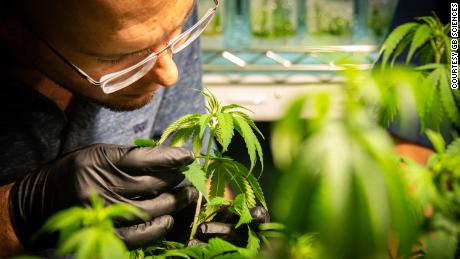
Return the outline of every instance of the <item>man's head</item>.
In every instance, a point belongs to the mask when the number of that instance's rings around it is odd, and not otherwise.
[[[83,96],[113,109],[126,110],[138,108],[146,104],[161,85],[170,86],[178,80],[178,70],[172,59],[171,53],[167,52],[159,56],[152,70],[142,78],[126,88],[111,94],[104,94],[100,87],[92,85],[66,64],[52,51],[28,30],[32,30],[67,59],[80,68],[93,78],[97,79],[106,74],[115,72],[131,66],[142,60],[152,51],[157,51],[165,47],[168,41],[180,34],[182,27],[194,7],[194,0],[133,0],[129,1],[119,0],[84,0],[80,1],[64,0],[55,0],[35,1],[23,0],[21,5],[16,4],[16,12],[21,19],[23,24],[29,24],[21,27],[22,32],[16,48],[17,53],[23,53],[21,59],[25,62],[30,62],[33,67],[52,80],[76,94]],[[20,10],[25,6],[29,8]]]

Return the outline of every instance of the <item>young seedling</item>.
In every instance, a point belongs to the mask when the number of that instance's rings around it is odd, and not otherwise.
[[[62,255],[74,254],[76,259],[98,258],[102,259],[125,258],[130,254],[124,244],[115,233],[113,222],[113,218],[123,218],[130,219],[137,217],[147,220],[148,216],[137,208],[128,204],[115,204],[104,207],[104,202],[93,192],[90,198],[92,207],[88,208],[78,207],[73,207],[60,212],[48,219],[36,236],[48,233],[59,232],[59,238],[57,254]]]
[[[223,199],[226,182],[230,185],[237,198],[231,203],[234,212],[241,217],[237,227],[244,223],[249,223],[252,219],[248,209],[256,205],[256,199],[266,208],[267,208],[262,190],[252,171],[258,159],[263,171],[263,154],[261,146],[254,131],[263,138],[262,134],[255,124],[244,111],[249,111],[245,107],[235,104],[223,106],[209,91],[200,91],[206,99],[207,103],[206,107],[208,114],[189,114],[175,121],[166,129],[158,142],[163,145],[167,139],[171,137],[169,144],[173,146],[183,146],[191,137],[193,149],[198,159],[203,159],[202,164],[198,160],[183,171],[186,178],[200,191],[190,237],[192,240],[199,224],[212,218],[222,205],[230,205]],[[250,161],[249,169],[223,154],[228,148],[234,135],[235,131],[242,137],[245,142]],[[200,217],[202,197],[209,201],[204,213]],[[220,143],[221,149],[213,149],[213,143]],[[210,183],[210,193],[206,189],[206,183],[209,179]],[[204,145],[206,150],[204,155],[199,155]]]
[[[236,104],[222,106],[210,92],[200,91],[207,100],[207,114],[189,114],[172,123],[165,131],[159,141],[147,139],[137,139],[133,141],[136,146],[150,147],[162,144],[171,136],[170,145],[175,146],[182,146],[191,138],[197,161],[183,169],[183,173],[190,182],[198,189],[200,193],[190,237],[192,240],[199,223],[211,220],[216,213],[224,206],[230,211],[240,216],[235,228],[252,221],[249,209],[256,206],[256,199],[266,208],[267,207],[261,187],[252,172],[258,159],[261,164],[261,173],[263,169],[263,155],[261,146],[254,131],[263,137],[260,131],[247,114],[243,112],[246,108]],[[169,258],[174,257],[197,258],[230,258],[251,258],[256,255],[260,247],[259,235],[254,232],[248,224],[248,243],[246,247],[238,247],[228,242],[218,238],[211,239],[206,246],[186,247],[182,244],[164,240],[153,246],[136,250],[129,253],[123,243],[114,232],[113,218],[131,218],[136,216],[147,220],[148,216],[133,206],[126,204],[115,204],[104,207],[104,202],[95,194],[91,194],[91,208],[73,207],[58,213],[48,220],[37,235],[55,232],[60,234],[57,251],[58,255],[74,254],[77,259],[90,258]],[[234,131],[241,135],[246,145],[250,161],[250,168],[228,157],[222,154],[227,150],[234,135]],[[236,196],[233,200],[224,200],[224,193],[226,182],[230,185]],[[200,213],[202,196],[209,200],[205,211]],[[213,142],[221,144],[221,149],[213,149]],[[210,191],[207,193],[206,184],[210,180]],[[199,153],[206,144],[206,154]],[[266,238],[261,234],[262,241],[267,242]]]

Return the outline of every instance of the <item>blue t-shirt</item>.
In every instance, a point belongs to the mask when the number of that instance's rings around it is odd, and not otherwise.
[[[64,113],[50,100],[28,87],[6,75],[2,76],[2,102],[0,102],[0,165],[0,185],[15,181],[35,168],[59,157],[64,153],[96,143],[106,143],[131,145],[134,138],[149,138],[160,135],[167,125],[176,119],[186,114],[204,112],[204,100],[200,94],[193,89],[202,89],[202,71],[201,67],[199,41],[195,42],[173,57],[179,69],[179,80],[175,85],[169,88],[161,88],[147,105],[138,110],[126,112],[116,112],[81,98],[77,98],[69,114]],[[195,13],[187,22],[184,28],[188,28],[197,21]]]

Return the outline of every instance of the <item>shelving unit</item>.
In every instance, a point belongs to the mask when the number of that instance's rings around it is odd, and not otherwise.
[[[203,79],[205,84],[224,104],[237,103],[246,106],[255,112],[251,116],[258,121],[272,121],[281,117],[287,104],[294,98],[300,95],[317,91],[339,91],[343,80],[338,72],[343,69],[343,65],[352,65],[359,69],[367,70],[371,68],[377,56],[377,47],[373,45],[332,45],[300,47],[280,46],[268,48],[264,45],[235,50],[230,50],[220,47],[210,47],[204,44],[202,57],[205,74]],[[335,106],[334,112],[339,112],[341,107]]]
[[[342,70],[341,64],[346,65],[348,59],[353,59],[354,63],[359,63],[356,68],[363,69],[369,69],[374,59],[373,55],[376,51],[376,47],[372,45],[343,45],[339,46],[317,46],[298,48],[289,47],[267,48],[251,48],[240,50],[229,50],[205,48],[203,54],[204,71],[209,72],[316,72],[321,71],[330,72]]]

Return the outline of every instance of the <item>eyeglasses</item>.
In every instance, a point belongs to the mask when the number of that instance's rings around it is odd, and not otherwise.
[[[30,31],[52,51],[81,76],[93,85],[101,87],[104,93],[109,94],[122,89],[130,85],[138,80],[148,73],[154,66],[159,56],[165,52],[168,51],[174,55],[182,50],[199,37],[209,24],[214,16],[219,5],[219,0],[213,0],[214,4],[196,24],[167,43],[166,47],[165,47],[159,51],[151,53],[143,60],[132,66],[119,71],[107,74],[103,76],[98,80],[94,79],[85,72],[63,56],[60,52],[53,47],[32,30]]]

